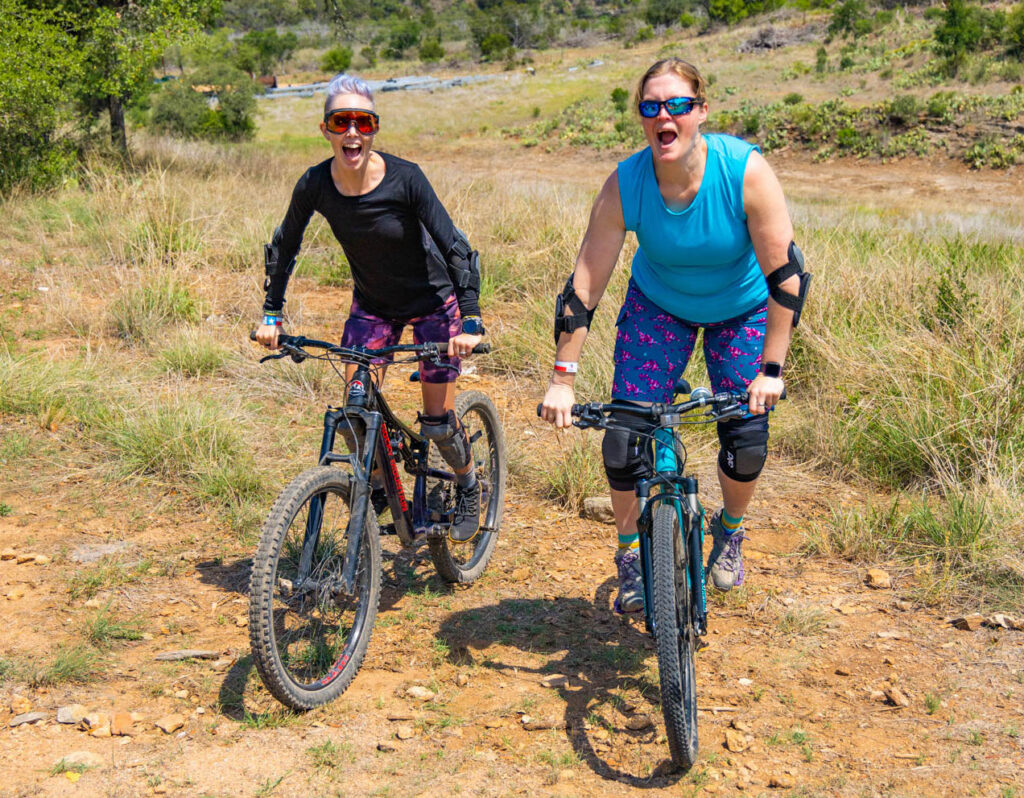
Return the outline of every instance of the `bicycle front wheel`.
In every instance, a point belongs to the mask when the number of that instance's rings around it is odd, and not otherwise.
[[[696,685],[694,664],[695,636],[690,612],[691,598],[689,587],[688,555],[680,524],[680,517],[674,502],[659,502],[654,511],[652,527],[652,611],[660,676],[661,703],[666,726],[666,733],[673,762],[682,767],[690,767],[696,762],[698,747]]]
[[[304,711],[336,699],[347,688],[358,671],[367,649],[379,602],[381,567],[379,529],[372,510],[367,513],[358,555],[354,587],[350,595],[342,588],[341,577],[346,556],[350,522],[350,478],[336,467],[316,467],[301,474],[281,492],[263,527],[251,574],[249,624],[251,646],[256,668],[270,692],[287,707]]]
[[[466,543],[456,543],[449,539],[435,538],[429,541],[431,556],[438,574],[449,583],[469,583],[476,579],[486,567],[496,546],[503,513],[507,464],[507,458],[503,429],[495,406],[487,395],[478,391],[461,392],[456,398],[455,409],[471,441],[472,457],[481,488],[480,507],[480,531],[474,539]],[[428,479],[429,501],[432,509],[449,513],[454,503],[454,483]],[[432,468],[449,469],[434,444],[430,444],[429,463]]]

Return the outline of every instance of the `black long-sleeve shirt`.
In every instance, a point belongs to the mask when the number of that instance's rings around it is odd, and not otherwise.
[[[387,169],[380,184],[362,196],[345,196],[338,191],[331,175],[331,158],[310,168],[297,182],[277,241],[280,272],[269,278],[264,310],[279,311],[282,307],[290,270],[284,268],[297,256],[307,224],[315,210],[325,217],[348,259],[354,283],[354,295],[359,304],[375,315],[392,319],[407,319],[432,313],[455,291],[462,316],[479,315],[478,288],[454,286],[446,265],[431,257],[424,246],[421,223],[446,258],[457,236],[452,221],[418,164],[379,151]]]

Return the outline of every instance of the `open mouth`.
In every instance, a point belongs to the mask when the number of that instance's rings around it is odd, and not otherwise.
[[[343,154],[347,161],[358,161],[362,154],[363,148],[361,144],[355,143],[344,144],[342,148]]]
[[[678,137],[674,131],[668,130],[662,130],[657,133],[659,143],[663,147],[669,147]]]

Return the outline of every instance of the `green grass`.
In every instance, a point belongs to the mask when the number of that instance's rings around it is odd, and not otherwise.
[[[546,459],[539,465],[538,479],[543,497],[559,502],[571,512],[578,513],[582,510],[585,498],[593,496],[603,496],[607,494],[607,481],[602,463],[600,434],[571,430],[558,436],[555,441],[555,446],[548,450]]]
[[[350,764],[355,762],[355,755],[351,744],[345,741],[338,743],[329,740],[318,745],[307,748],[306,752],[309,757],[311,766],[318,771],[326,774],[333,778],[340,776],[346,763]]]
[[[81,774],[90,769],[90,766],[83,763],[69,763],[65,760],[61,758],[50,770],[48,775],[53,776],[60,775],[67,772],[77,773]]]
[[[171,340],[166,348],[162,349],[158,356],[159,363],[164,370],[190,377],[202,377],[214,375],[223,371],[231,355],[228,349],[211,336],[201,334],[194,329],[188,328],[179,331]]]
[[[9,505],[3,502],[0,502],[0,517],[6,517],[11,515],[14,513],[14,509]]]
[[[130,343],[148,343],[154,340],[160,330],[171,323],[195,323],[203,316],[203,305],[194,295],[191,287],[177,272],[164,272],[139,275],[123,286],[110,305],[108,311],[117,335]]]
[[[898,559],[917,571],[917,589],[922,599],[934,604],[946,602],[971,603],[979,607],[1016,611],[1024,607],[1024,567],[1013,535],[1006,534],[1015,522],[1008,507],[995,506],[993,501],[962,494],[910,499],[904,502],[896,498],[888,505],[870,504],[833,511],[832,518],[813,525],[806,541],[806,551],[864,562]]]
[[[112,616],[109,601],[106,606],[99,610],[85,622],[84,633],[87,639],[94,645],[98,647],[109,647],[113,641],[133,641],[142,639],[144,625],[141,619],[137,618],[122,620]]]
[[[102,590],[110,589],[138,581],[148,574],[153,564],[152,560],[146,559],[136,563],[128,564],[114,557],[105,557],[96,564],[77,570],[66,580],[70,599],[91,598]]]
[[[23,674],[26,682],[33,688],[50,687],[67,684],[84,684],[97,677],[103,661],[102,655],[90,646],[79,644],[59,646],[51,661],[42,665],[34,664],[26,666]]]

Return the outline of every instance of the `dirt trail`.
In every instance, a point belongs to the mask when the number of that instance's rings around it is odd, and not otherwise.
[[[8,481],[3,496],[15,513],[0,521],[0,547],[52,556],[47,565],[0,563],[0,591],[24,590],[23,598],[5,601],[4,655],[41,655],[107,602],[145,618],[150,639],[116,645],[98,682],[38,689],[4,685],[0,795],[307,795],[379,795],[640,794],[647,790],[842,795],[1008,795],[1023,787],[1024,634],[1002,630],[956,631],[938,615],[902,599],[911,578],[895,572],[893,590],[869,590],[860,567],[797,556],[801,529],[823,515],[831,502],[859,500],[844,486],[815,480],[791,464],[774,462],[770,481],[751,510],[747,585],[713,601],[708,645],[698,656],[702,761],[690,773],[670,772],[660,716],[654,654],[637,621],[611,614],[613,528],[572,517],[512,490],[500,544],[492,565],[477,585],[452,591],[439,582],[428,560],[390,552],[384,595],[368,658],[350,691],[334,705],[295,719],[279,714],[251,670],[245,625],[248,554],[215,524],[197,517],[151,513],[129,539],[122,562],[152,558],[151,570],[87,599],[68,595],[89,567],[72,561],[126,538],[127,518],[93,518],[81,498],[99,484],[53,485],[42,503],[27,484]],[[75,702],[95,711],[140,713],[134,737],[97,738],[53,720],[57,708]],[[74,751],[95,751],[105,763],[74,782],[49,772],[55,760]],[[553,435],[517,407],[504,407],[507,432],[554,446]],[[157,653],[185,647],[223,652],[221,662],[158,663]],[[47,717],[42,723],[8,728],[15,693]],[[315,766],[310,749],[330,742],[336,746],[337,767]],[[170,736],[152,726],[155,719],[182,713],[184,727]],[[438,694],[425,705],[403,696],[416,683]],[[554,722],[550,730],[524,731],[522,714]],[[908,698],[909,707],[893,706],[881,693],[894,685]],[[502,396],[505,385],[480,377],[467,384]],[[709,504],[714,502],[710,469],[698,470]],[[737,753],[724,747],[729,724],[739,728]],[[394,738],[401,724],[416,732],[408,741]],[[82,507],[71,517],[55,512],[61,505]],[[547,688],[541,682],[553,674],[568,677]],[[645,713],[654,725],[630,730]]]
[[[0,684],[0,796],[91,795],[554,795],[577,796],[665,794],[1010,796],[1024,794],[1024,633],[986,628],[962,632],[913,600],[913,575],[891,569],[892,589],[869,589],[863,567],[799,555],[803,532],[837,503],[862,501],[856,490],[776,459],[748,517],[747,584],[730,594],[712,596],[711,630],[697,663],[702,758],[690,773],[670,770],[658,700],[656,657],[637,620],[612,615],[614,528],[573,517],[515,487],[509,492],[506,520],[493,563],[477,584],[453,591],[436,578],[429,560],[388,549],[384,593],[367,660],[350,690],[337,703],[297,718],[281,713],[259,683],[247,654],[246,591],[250,551],[217,519],[199,513],[175,495],[111,485],[87,467],[64,469],[55,461],[29,474],[7,468],[0,484],[10,516],[0,518],[0,548],[50,558],[43,564],[0,559],[0,658],[44,664],[59,645],[82,640],[84,625],[108,604],[122,617],[141,617],[146,639],[112,645],[97,679],[36,689],[11,679]],[[1020,176],[910,165],[839,164],[820,189],[837,195],[876,180],[875,199],[936,191],[975,199],[978,210],[1008,208],[1023,195]],[[472,375],[463,387],[488,390],[503,412],[506,433],[536,455],[560,444],[531,414],[536,398],[499,379]],[[95,712],[138,712],[132,736],[96,737],[55,721],[56,709],[76,702]],[[531,155],[508,164],[518,175],[555,169],[595,188],[616,159]],[[777,168],[807,195],[815,191],[821,167],[782,157]],[[54,773],[53,762],[78,750],[96,753],[98,766],[79,775]],[[155,655],[180,648],[216,651],[218,659],[159,663]],[[711,453],[696,455],[706,505],[716,506]],[[336,290],[321,289],[321,312],[346,306]],[[437,693],[425,704],[404,696],[417,683]],[[153,722],[177,713],[184,725],[168,735]],[[397,379],[390,381],[399,402],[412,400],[414,387]],[[15,715],[44,712],[41,722],[10,727]],[[549,729],[526,731],[522,715],[552,722]],[[0,417],[0,437],[25,423]],[[396,739],[400,725],[414,732],[409,740]]]

